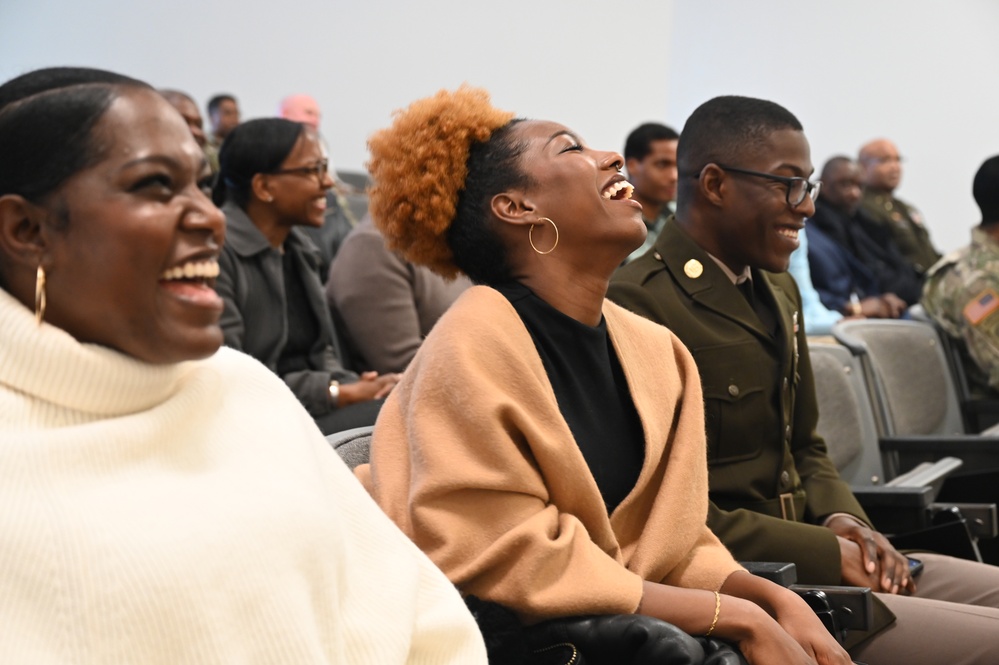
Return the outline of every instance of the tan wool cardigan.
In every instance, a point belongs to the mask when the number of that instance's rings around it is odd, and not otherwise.
[[[480,285],[465,292],[434,328],[381,411],[374,433],[370,463],[356,472],[378,503],[463,592],[512,607],[526,621],[589,613],[634,613],[641,600],[643,579],[684,587],[717,590],[739,565],[705,525],[708,493],[702,393],[696,368],[688,351],[669,331],[605,300],[603,314],[645,433],[645,458],[636,486],[609,517],[593,477],[559,409],[555,395],[531,337],[512,305],[498,291]]]

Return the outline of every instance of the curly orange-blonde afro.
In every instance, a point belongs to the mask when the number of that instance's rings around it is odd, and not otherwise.
[[[425,265],[445,278],[454,278],[459,272],[445,236],[456,214],[456,207],[467,176],[467,162],[472,143],[487,141],[492,133],[510,122],[514,114],[493,108],[486,90],[463,85],[453,92],[442,90],[433,96],[414,102],[405,110],[397,111],[391,127],[376,132],[368,141],[371,159],[368,165],[373,181],[369,194],[369,206],[373,220],[386,239],[387,245],[413,263]]]

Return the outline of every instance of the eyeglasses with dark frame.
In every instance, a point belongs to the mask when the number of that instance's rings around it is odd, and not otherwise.
[[[329,159],[323,159],[311,166],[297,167],[270,171],[269,174],[274,175],[292,174],[297,175],[311,175],[315,176],[320,187],[323,187],[325,178],[329,171]]]
[[[821,186],[821,181],[812,182],[802,177],[789,177],[724,165],[719,163],[714,164],[725,171],[763,178],[784,184],[786,191],[786,201],[790,207],[795,208],[802,204],[806,196],[810,196],[813,201],[817,199]]]

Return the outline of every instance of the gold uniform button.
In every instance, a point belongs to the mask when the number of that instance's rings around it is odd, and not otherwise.
[[[732,383],[728,388],[728,393],[733,397],[738,397],[740,392],[738,386]]]
[[[686,262],[684,266],[684,272],[690,279],[697,279],[703,274],[703,265],[697,259],[691,259]]]

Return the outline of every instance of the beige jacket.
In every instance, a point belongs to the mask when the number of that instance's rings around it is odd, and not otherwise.
[[[558,408],[556,398],[529,333],[504,295],[481,285],[465,292],[434,328],[382,410],[374,434],[371,464],[357,468],[358,476],[386,512],[464,593],[508,605],[528,621],[578,614],[635,612],[642,597],[642,580],[716,591],[739,566],[705,525],[707,510],[707,475],[702,397],[697,370],[688,351],[669,331],[606,301],[603,314],[645,431],[645,461],[635,488],[608,517],[595,481]]]

